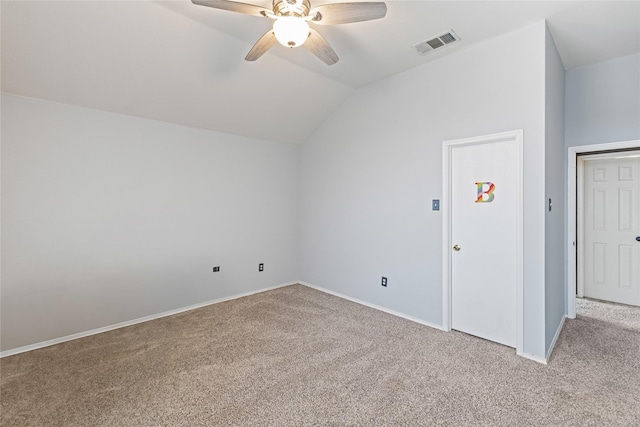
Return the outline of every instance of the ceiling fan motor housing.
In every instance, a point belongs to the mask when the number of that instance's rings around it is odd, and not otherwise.
[[[280,16],[290,16],[303,17],[308,15],[310,8],[310,4],[309,0],[273,0],[273,10],[275,15]]]

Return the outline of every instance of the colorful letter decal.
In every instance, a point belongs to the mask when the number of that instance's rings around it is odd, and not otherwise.
[[[476,203],[489,203],[493,201],[495,197],[494,193],[495,187],[494,183],[490,182],[476,182],[477,190],[477,198]]]

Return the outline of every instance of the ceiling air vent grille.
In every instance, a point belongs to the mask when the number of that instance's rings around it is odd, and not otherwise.
[[[460,40],[460,39],[451,29],[451,31],[444,33],[433,38],[429,40],[421,42],[413,46],[412,46],[419,54],[424,55],[444,46],[448,45]]]

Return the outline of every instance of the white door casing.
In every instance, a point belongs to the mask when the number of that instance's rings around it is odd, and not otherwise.
[[[633,305],[640,305],[640,242],[635,239],[640,236],[640,151],[602,154],[581,157],[583,176],[579,201],[583,211],[578,215],[580,228],[583,237],[579,242],[579,295],[615,302]]]
[[[578,267],[584,263],[579,259],[581,255],[577,244],[578,240],[582,241],[581,233],[577,226],[580,221],[578,219],[577,198],[582,192],[578,190],[583,173],[580,169],[583,162],[579,161],[579,154],[603,152],[617,150],[640,149],[640,140],[631,140],[627,141],[623,141],[589,145],[568,147],[567,164],[568,187],[567,196],[567,261],[568,263],[566,296],[568,304],[567,309],[567,317],[571,319],[576,318],[576,289],[582,287],[577,285],[579,283],[578,276]]]
[[[454,329],[514,347],[522,354],[523,341],[522,308],[523,282],[522,269],[523,261],[522,238],[522,130],[473,138],[445,142],[443,153],[444,184],[443,223],[443,325],[446,330]]]

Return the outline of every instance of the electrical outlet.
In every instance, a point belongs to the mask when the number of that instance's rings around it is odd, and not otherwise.
[[[260,272],[264,271],[264,265],[265,264],[261,263],[259,265],[259,270]]]
[[[214,266],[213,268],[213,272],[219,272],[220,270],[220,266]]]
[[[383,287],[387,287],[387,278],[383,276],[382,279],[381,284]]]

